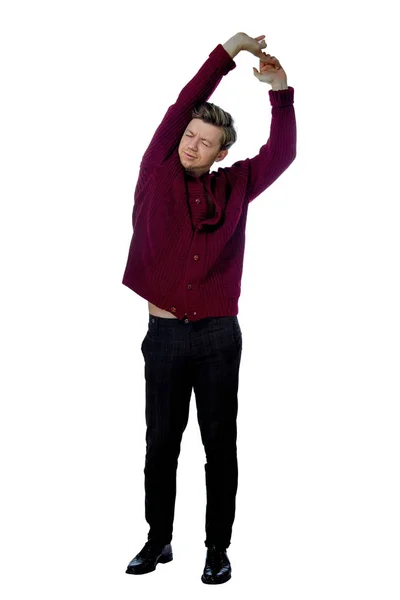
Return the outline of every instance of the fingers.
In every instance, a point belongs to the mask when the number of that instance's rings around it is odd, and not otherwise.
[[[269,54],[265,54],[264,52],[262,53],[263,57],[261,59],[260,57],[260,62],[265,63],[269,63],[272,65],[270,66],[275,66],[280,68],[280,63],[276,57]]]
[[[258,36],[253,40],[257,41],[260,48],[266,48],[267,46],[267,44],[264,38],[265,38],[265,35],[260,35],[262,36]]]

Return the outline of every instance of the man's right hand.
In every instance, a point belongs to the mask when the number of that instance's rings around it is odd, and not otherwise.
[[[265,60],[265,55],[262,50],[266,48],[267,44],[264,39],[266,35],[262,35],[255,37],[257,38],[252,38],[245,33],[240,31],[241,41],[241,50],[245,50],[251,53],[261,60]]]

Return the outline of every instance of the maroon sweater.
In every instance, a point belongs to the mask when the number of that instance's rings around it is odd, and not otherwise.
[[[219,43],[196,74],[183,89],[174,104],[170,106],[143,156],[135,190],[132,221],[133,233],[122,283],[139,295],[161,309],[171,312],[179,319],[194,321],[207,317],[236,316],[238,312],[245,244],[245,230],[249,203],[267,189],[288,167],[296,157],[296,126],[294,106],[294,89],[289,86],[287,90],[269,91],[272,114],[269,139],[256,156],[235,162],[232,166],[219,168],[217,172],[208,172],[196,178],[186,172],[180,160],[178,148],[185,129],[192,118],[190,113],[196,104],[207,101],[225,75],[237,65]]]

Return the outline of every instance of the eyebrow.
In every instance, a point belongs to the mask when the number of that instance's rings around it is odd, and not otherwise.
[[[210,144],[214,143],[212,141],[206,138],[201,138],[201,139],[206,141],[210,143]],[[194,136],[194,133],[189,129],[186,130],[186,131],[193,134]]]

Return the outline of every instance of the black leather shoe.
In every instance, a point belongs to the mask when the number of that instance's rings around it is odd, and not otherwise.
[[[126,569],[126,573],[131,574],[143,574],[154,571],[158,563],[167,563],[173,560],[172,548],[170,544],[162,546],[151,541],[147,541],[145,545],[142,549],[131,561]]]
[[[203,574],[201,578],[202,582],[208,584],[219,584],[228,581],[231,577],[231,565],[225,549],[214,546],[208,547],[205,566]]]

